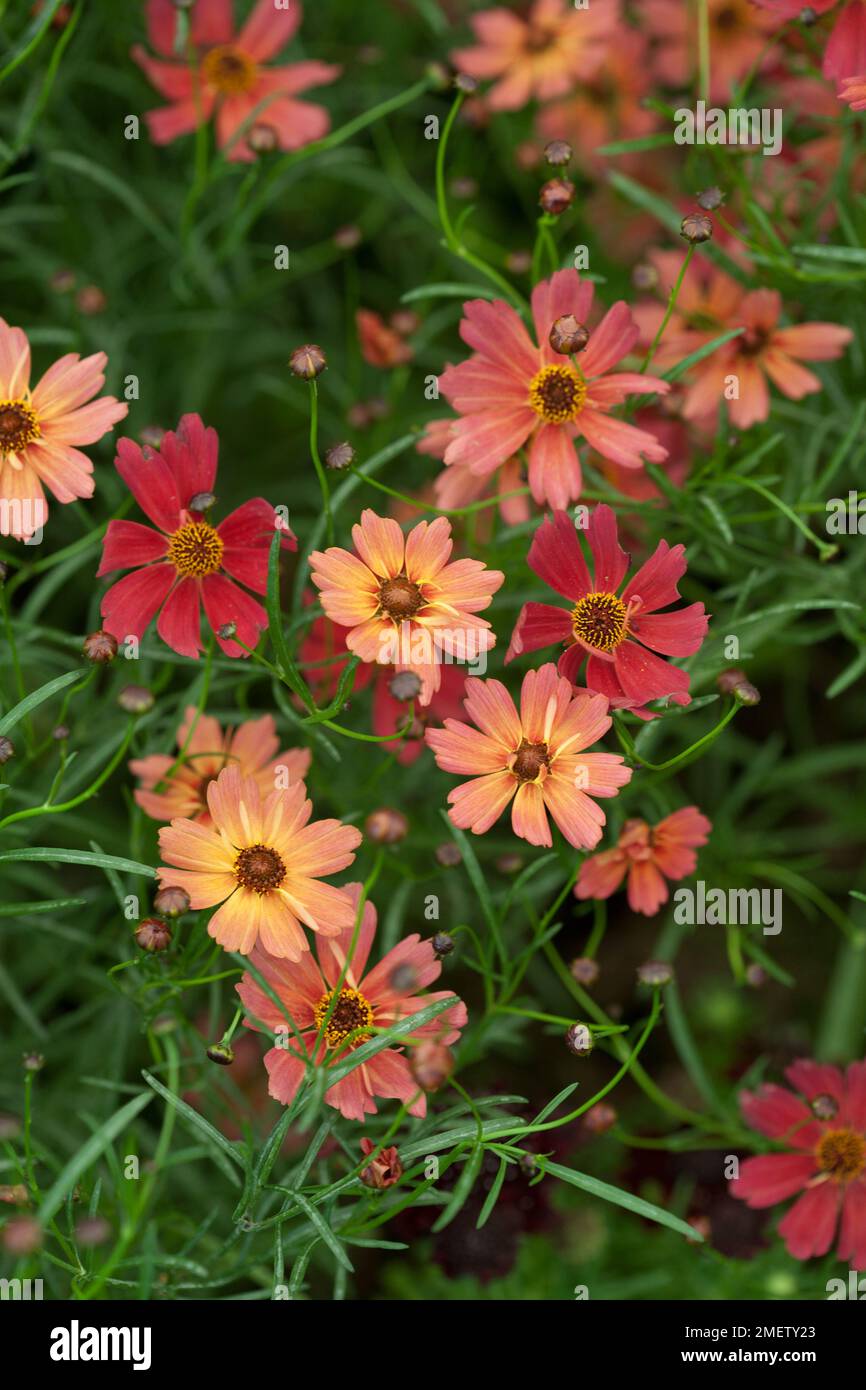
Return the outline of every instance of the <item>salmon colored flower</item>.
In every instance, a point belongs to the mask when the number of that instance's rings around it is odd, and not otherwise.
[[[839,99],[849,105],[852,110],[859,111],[866,110],[866,75],[855,75],[841,80],[840,88],[838,93]]]
[[[726,103],[730,98],[733,89],[758,63],[762,68],[767,63],[767,36],[773,25],[772,19],[749,0],[707,0],[709,50],[711,54],[709,97]],[[650,57],[651,71],[663,82],[681,90],[690,85],[698,69],[698,26],[691,8],[680,0],[643,0],[640,13],[644,30],[654,42]]]
[[[836,1239],[836,1255],[856,1270],[866,1270],[866,1061],[853,1062],[845,1070],[806,1059],[796,1061],[784,1072],[794,1091],[768,1083],[754,1093],[741,1092],[740,1101],[745,1120],[752,1128],[786,1149],[740,1161],[739,1176],[730,1183],[730,1193],[756,1209],[771,1207],[799,1193],[798,1198],[779,1225],[778,1232],[792,1257],[803,1260],[827,1254]]]
[[[293,964],[272,959],[258,947],[250,958],[282,1003],[281,1010],[249,974],[236,987],[248,1015],[244,1021],[249,1028],[279,1031],[284,1046],[274,1046],[264,1056],[271,1096],[287,1105],[294,1099],[307,1068],[296,1031],[311,1061],[322,1067],[342,1060],[374,1034],[442,999],[454,997],[454,1005],[412,1033],[410,1041],[433,1039],[447,1044],[456,1041],[467,1020],[466,1006],[449,991],[419,993],[440,976],[441,968],[430,943],[413,934],[403,939],[371,969],[366,969],[376,933],[376,909],[366,901],[355,947],[351,950],[362,885],[350,884],[342,893],[352,919],[338,934],[316,940],[317,959],[310,953]],[[377,1111],[376,1097],[402,1101],[414,1117],[426,1115],[426,1097],[413,1079],[402,1044],[384,1050],[325,1090],[325,1100],[346,1118],[360,1121]],[[328,1017],[338,985],[340,993]]]
[[[21,328],[10,326],[0,317],[0,533],[25,541],[43,526],[48,514],[43,484],[61,504],[94,495],[93,463],[77,446],[94,444],[127,414],[128,406],[109,395],[93,399],[104,385],[105,352],[81,359],[78,353],[68,353],[54,363],[31,390],[30,385],[31,365],[29,341]]]
[[[562,270],[536,286],[532,294],[532,310],[539,347],[534,345],[515,310],[502,301],[473,300],[465,303],[460,335],[475,352],[467,361],[446,370],[439,379],[442,392],[462,417],[452,423],[452,438],[443,456],[446,464],[467,466],[478,476],[487,477],[525,444],[528,448],[530,490],[536,502],[562,508],[581,495],[581,470],[574,439],[581,436],[606,459],[637,468],[643,459],[661,463],[667,453],[653,436],[608,413],[632,394],[667,393],[669,383],[637,372],[613,373],[609,370],[632,350],[640,333],[624,301],[614,305],[592,331],[587,348],[574,360],[553,352],[547,337],[557,318],[571,313],[579,323],[586,323],[591,310],[594,287],[574,270]]]
[[[498,469],[495,482],[490,477],[473,473],[469,465],[452,465],[444,469],[434,480],[433,491],[437,507],[444,510],[458,509],[487,497],[499,497],[499,514],[507,525],[516,525],[529,519],[530,512],[522,466],[519,457],[513,456]],[[416,447],[418,452],[441,460],[452,438],[453,418],[440,418],[429,422],[424,434]],[[522,490],[522,495],[509,495]]]
[[[178,757],[157,754],[130,761],[129,769],[142,783],[134,794],[136,802],[154,820],[169,821],[176,817],[184,817],[204,825],[212,824],[207,802],[207,789],[226,765],[236,766],[243,777],[254,778],[264,797],[280,785],[290,785],[303,779],[309,767],[311,755],[308,749],[291,749],[280,752],[273,716],[268,715],[241,723],[238,728],[223,731],[217,719],[199,713],[195,706],[188,706],[177,734]]]
[[[694,805],[672,813],[652,827],[641,819],[632,819],[625,822],[616,847],[596,854],[583,862],[574,892],[578,899],[606,899],[617,890],[627,875],[627,902],[633,911],[649,916],[654,915],[669,897],[666,879],[679,880],[694,872],[697,861],[695,848],[705,844],[712,828],[711,823]]]
[[[277,147],[293,151],[322,137],[329,130],[330,118],[324,107],[297,100],[299,92],[333,81],[340,74],[341,68],[314,60],[274,67],[264,66],[294,37],[303,16],[300,0],[278,7],[273,0],[259,0],[238,33],[234,31],[231,0],[196,0],[190,15],[190,52],[178,54],[175,45],[178,19],[177,6],[170,0],[147,0],[148,35],[152,47],[161,57],[155,60],[137,45],[131,55],[169,104],[145,115],[153,142],[164,145],[215,117],[218,144],[231,160],[251,161],[256,157],[247,137],[252,126],[267,126]]]
[[[414,355],[412,348],[394,328],[385,323],[379,314],[363,308],[356,311],[356,324],[362,356],[371,366],[388,369],[410,362]]]
[[[781,295],[775,290],[760,288],[743,296],[734,319],[745,326],[744,334],[732,340],[696,367],[682,408],[685,419],[704,419],[715,415],[724,399],[734,426],[742,431],[768,418],[770,407],[768,379],[788,398],[796,400],[822,389],[820,378],[802,366],[802,362],[834,360],[840,356],[854,335],[847,327],[825,322],[810,322],[789,327],[778,325],[782,310]],[[731,399],[728,387],[731,377],[736,379],[738,394]]]
[[[201,605],[225,655],[247,656],[244,646],[254,648],[267,621],[265,610],[236,581],[261,594],[266,593],[269,550],[275,528],[283,532],[282,546],[297,549],[297,540],[269,503],[259,497],[246,502],[214,527],[204,516],[212,501],[217,469],[218,439],[214,429],[205,427],[197,414],[181,418],[177,432],[166,432],[158,451],[121,438],[115,465],[139,505],[158,530],[127,520],[112,520],[107,529],[98,577],[126,568],[135,571],[116,582],[102,597],[103,627],[120,641],[129,635],[140,639],[158,612],[157,633],[175,651],[195,659],[202,648],[200,636]],[[220,633],[220,628],[232,623],[243,646]]]
[[[521,608],[505,660],[560,642],[566,647],[558,662],[559,672],[573,683],[586,656],[585,686],[607,696],[613,708],[627,708],[643,719],[655,717],[645,706],[648,701],[667,698],[680,705],[690,704],[688,673],[664,660],[662,656],[685,657],[699,650],[709,623],[702,602],[671,612],[661,612],[679,599],[678,582],[686,571],[685,547],[660,541],[655,552],[632,577],[619,595],[630,559],[619,545],[616,518],[610,507],[600,503],[591,514],[585,534],[593,560],[593,575],[588,569],[573,521],[563,511],[545,519],[537,530],[528,554],[529,567],[548,585],[571,602],[570,610],[531,601]]]
[[[595,153],[606,144],[647,135],[656,128],[657,118],[643,103],[650,90],[650,77],[647,62],[647,41],[642,33],[619,25],[615,43],[610,45],[602,67],[562,99],[542,108],[537,119],[538,132],[546,142],[563,138],[572,146],[576,161],[581,167],[597,170],[605,164],[605,157]]]
[[[472,661],[493,647],[496,640],[488,622],[474,615],[488,606],[505,577],[472,558],[449,562],[452,546],[450,522],[442,517],[416,525],[405,538],[397,522],[367,509],[352,531],[356,554],[335,547],[310,555],[311,577],[318,588],[326,615],[339,625],[350,628],[345,643],[363,661],[396,666],[398,670],[415,670],[422,682],[420,704],[426,705],[440,686],[442,660]]]
[[[619,0],[578,10],[565,0],[534,0],[526,20],[503,6],[484,11],[469,19],[478,42],[475,46],[454,51],[450,56],[458,70],[478,80],[494,79],[494,85],[485,97],[487,106],[496,111],[521,109],[532,97],[545,102],[572,92],[578,80],[583,80],[597,70],[616,31],[619,15]]]
[[[654,353],[654,363],[659,370],[666,370],[731,328],[740,326],[739,310],[746,293],[736,280],[699,254],[693,257],[681,282],[674,310],[669,317],[662,337]],[[682,255],[678,252],[654,250],[646,258],[658,275],[657,299],[640,301],[632,312],[639,326],[642,345],[651,345],[666,316],[671,293],[683,269]]]
[[[358,830],[333,819],[309,823],[313,808],[302,781],[263,796],[255,777],[243,777],[237,765],[224,769],[206,790],[210,822],[208,826],[186,818],[177,818],[159,831],[160,853],[166,865],[157,871],[160,887],[183,887],[194,910],[221,905],[208,923],[208,932],[224,949],[248,955],[257,943],[273,956],[297,961],[309,947],[300,923],[321,934],[336,935],[354,921],[354,913],[343,891],[319,880],[349,867],[362,837]]]
[[[578,849],[590,849],[598,843],[607,817],[593,798],[615,796],[633,775],[618,754],[584,752],[610,729],[607,698],[584,691],[575,694],[569,681],[559,676],[551,663],[523,677],[520,714],[504,685],[497,680],[466,680],[465,711],[476,727],[448,718],[443,729],[427,729],[426,738],[440,768],[447,772],[472,775],[472,779],[449,792],[450,816],[455,825],[481,835],[489,830],[510,803],[513,832],[533,844],[551,846],[552,840],[547,816],[549,812],[567,840]]]

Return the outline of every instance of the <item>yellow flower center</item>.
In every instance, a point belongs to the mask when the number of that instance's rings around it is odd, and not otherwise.
[[[611,652],[620,644],[626,635],[628,611],[624,603],[615,594],[604,592],[592,592],[581,598],[572,611],[572,629],[575,637],[587,645],[603,652]]]
[[[511,763],[511,771],[520,783],[534,782],[538,779],[542,768],[549,768],[549,757],[547,743],[531,743],[524,739],[519,746]]]
[[[42,435],[36,414],[28,402],[22,399],[0,401],[0,454],[4,455],[20,451]]]
[[[344,1042],[349,1036],[372,1026],[374,1022],[374,1011],[367,999],[356,989],[345,987],[340,990],[339,997],[330,1015],[324,1036],[327,1047],[335,1048]],[[315,1008],[314,1018],[316,1029],[320,1029],[336,992],[332,990],[322,996]],[[370,1038],[370,1033],[362,1032],[353,1039],[352,1046],[356,1046]]]
[[[538,415],[548,424],[562,424],[575,419],[583,407],[587,394],[587,386],[584,378],[572,365],[561,364],[544,366],[531,381],[529,391],[529,402]]]
[[[816,1156],[820,1168],[829,1175],[832,1180],[839,1183],[846,1182],[858,1177],[866,1166],[866,1141],[862,1135],[851,1129],[840,1129],[826,1131],[817,1145]]]
[[[286,868],[280,855],[273,849],[261,844],[257,844],[240,850],[236,858],[233,872],[240,886],[247,888],[261,896],[279,887],[286,875]]]
[[[168,559],[182,577],[203,577],[214,573],[220,569],[224,548],[222,540],[215,528],[204,522],[191,522],[178,529],[171,537],[168,549]]]
[[[255,81],[257,72],[255,63],[243,52],[231,45],[220,45],[210,50],[203,59],[202,68],[205,81],[223,95],[236,95],[248,91]]]
[[[391,618],[400,621],[413,617],[426,602],[420,587],[405,576],[401,575],[384,581],[380,587],[379,596],[380,607]]]

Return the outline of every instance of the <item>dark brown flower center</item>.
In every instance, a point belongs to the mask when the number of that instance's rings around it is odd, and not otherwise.
[[[572,628],[575,637],[587,645],[603,652],[611,652],[620,644],[626,633],[627,610],[625,605],[616,595],[606,592],[593,592],[584,596],[572,611]]]
[[[399,621],[413,617],[426,602],[420,587],[405,576],[401,575],[386,580],[382,583],[379,593],[380,608],[391,617]]]
[[[169,544],[167,558],[176,568],[180,577],[203,577],[219,571],[223,555],[223,542],[215,528],[204,522],[191,522],[179,528],[171,537]]]
[[[549,759],[548,748],[545,743],[533,743],[523,740],[516,753],[512,765],[512,771],[521,783],[536,781],[542,768],[549,767]]]
[[[42,435],[36,414],[28,403],[21,399],[0,401],[0,453],[5,454],[17,452]]]
[[[549,365],[542,368],[531,381],[529,391],[529,401],[532,408],[546,423],[561,424],[575,419],[583,407],[587,394],[586,382],[572,365]]]
[[[240,850],[235,861],[234,872],[240,886],[247,888],[260,895],[270,892],[281,884],[286,874],[286,869],[282,859],[276,851],[262,844],[257,844]]]
[[[230,45],[221,45],[212,49],[205,55],[202,66],[206,81],[224,95],[235,95],[247,91],[253,84],[256,78],[256,66],[247,55]]]
[[[374,1011],[367,999],[356,989],[344,987],[341,991],[328,1021],[324,1036],[327,1047],[337,1047],[352,1034],[359,1033],[353,1038],[352,1046],[356,1046],[371,1037],[368,1032],[357,1032],[372,1027],[374,1020]],[[316,1028],[320,1029],[336,992],[332,990],[322,996],[315,1008],[314,1019]]]
[[[839,1129],[826,1131],[817,1145],[816,1154],[819,1167],[837,1182],[847,1182],[859,1176],[866,1166],[866,1141],[862,1135],[851,1129]]]

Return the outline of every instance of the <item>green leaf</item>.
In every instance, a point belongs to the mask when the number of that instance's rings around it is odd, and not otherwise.
[[[294,1201],[313,1226],[323,1242],[334,1255],[340,1265],[349,1272],[354,1272],[353,1267],[335,1234],[327,1224],[319,1211],[299,1192],[280,1185],[279,1189],[291,1196]]]
[[[795,255],[811,257],[817,259],[839,261],[853,264],[866,266],[866,248],[858,247],[848,247],[818,244],[800,244],[790,247],[791,252]]]
[[[153,236],[167,250],[173,253],[177,250],[175,241],[139,194],[105,166],[71,151],[54,150],[47,155],[48,160],[66,169],[78,178],[83,176],[114,195],[126,208]]]
[[[53,19],[63,0],[48,0],[48,3],[38,8],[30,24],[24,33],[18,46],[13,52],[0,73],[0,83],[34,52],[51,25]]]
[[[449,995],[443,999],[436,1000],[417,1012],[399,1020],[380,1035],[363,1044],[341,1061],[325,1069],[325,1081],[328,1088],[352,1072],[355,1068],[368,1062],[380,1052],[394,1045],[400,1038],[413,1035],[420,1028],[459,1002],[457,995]]]
[[[126,858],[99,853],[62,848],[34,847],[0,851],[0,862],[45,862],[90,865],[96,867],[111,868],[155,879],[156,871],[151,867]]]
[[[81,670],[65,673],[65,674],[48,682],[37,690],[28,695],[11,709],[0,720],[0,735],[5,735],[33,710],[49,699],[56,693],[78,680],[82,679],[85,673]]]
[[[54,914],[66,909],[86,905],[88,900],[81,898],[68,898],[62,899],[36,900],[29,902],[6,903],[0,904],[0,918],[19,916],[24,917],[37,915]]]
[[[466,300],[477,298],[492,300],[501,297],[501,292],[488,286],[453,282],[439,282],[409,290],[400,297],[400,303],[410,303],[418,300],[438,298],[460,298]]]
[[[484,1144],[479,1142],[475,1145],[469,1158],[464,1165],[449,1201],[431,1229],[434,1233],[438,1233],[454,1219],[462,1209],[469,1197],[480,1172],[485,1153]]]
[[[53,1218],[75,1186],[78,1180],[122,1131],[154,1098],[149,1093],[140,1093],[120,1109],[94,1133],[67,1163],[44,1197],[38,1213],[39,1222],[44,1226]]]
[[[619,1206],[649,1220],[654,1221],[696,1241],[703,1242],[703,1236],[696,1229],[669,1212],[627,1191],[613,1186],[594,1177],[544,1159],[542,1159],[544,1171],[590,1194]]]
[[[246,1165],[235,1145],[213,1126],[196,1110],[167,1088],[146,1070],[142,1070],[142,1075],[148,1085],[176,1110],[180,1118],[204,1137],[212,1151],[215,1162],[218,1154],[213,1152],[214,1148],[227,1156],[235,1164],[245,1171]],[[237,1181],[236,1173],[223,1162],[217,1162],[220,1168],[233,1182]]]
[[[481,869],[473,848],[464,832],[455,825],[446,811],[440,810],[442,818],[461,852],[470,880],[478,896],[483,911],[489,925],[495,932],[498,926],[498,919],[490,893],[489,886]]]
[[[683,375],[694,365],[710,355],[726,343],[739,336],[746,331],[742,326],[723,333],[700,347],[662,374],[664,380],[675,381]]]
[[[502,1188],[508,1165],[508,1160],[502,1156],[498,1171],[480,1212],[476,1224],[476,1229],[480,1230],[487,1222],[494,1209]]]

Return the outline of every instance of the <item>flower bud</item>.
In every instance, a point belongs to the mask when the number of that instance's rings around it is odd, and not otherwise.
[[[454,79],[454,87],[465,94],[471,94],[477,91],[479,83],[476,79],[464,73],[458,73]]]
[[[233,1050],[230,1045],[221,1041],[220,1042],[209,1046],[206,1050],[206,1054],[209,1060],[217,1065],[226,1066],[231,1066],[235,1059],[235,1055]]]
[[[588,1025],[579,1022],[570,1026],[565,1034],[565,1044],[574,1055],[582,1057],[587,1056],[592,1052],[594,1045],[593,1033]]]
[[[27,1188],[24,1184],[19,1184],[9,1185],[5,1184],[0,1186],[0,1201],[11,1205],[24,1206],[31,1204]]]
[[[325,369],[327,364],[325,355],[322,349],[314,344],[305,344],[294,350],[289,358],[289,366],[294,375],[302,379],[312,380],[318,377]]]
[[[559,216],[566,211],[573,201],[576,186],[569,180],[564,178],[554,178],[545,183],[540,190],[539,203],[544,212],[552,216]]]
[[[164,439],[166,431],[160,425],[150,425],[144,427],[139,434],[139,440],[144,448],[159,449]]]
[[[761,988],[767,983],[767,973],[763,967],[756,962],[751,962],[746,969],[745,976],[746,984],[752,988]]]
[[[36,1252],[41,1247],[43,1236],[42,1228],[39,1222],[31,1217],[16,1217],[7,1223],[2,1232],[2,1242],[5,1249],[9,1254],[16,1256],[25,1256]]]
[[[604,1102],[600,1102],[590,1108],[583,1117],[583,1125],[591,1134],[600,1135],[606,1132],[616,1124],[618,1117],[617,1112],[613,1106]]]
[[[583,985],[591,986],[597,982],[600,974],[600,967],[594,959],[589,957],[580,957],[571,961],[569,969],[574,979]]]
[[[496,858],[495,865],[498,872],[505,875],[512,875],[518,873],[523,867],[524,861],[522,856],[516,852],[508,852]]]
[[[15,754],[15,749],[11,740],[4,735],[0,737],[0,766],[9,761]]]
[[[425,1041],[410,1050],[410,1067],[413,1077],[420,1088],[426,1092],[435,1092],[443,1085],[453,1071],[454,1059],[452,1052],[444,1044],[433,1041]]]
[[[717,686],[722,693],[731,695],[742,704],[752,706],[760,702],[760,693],[750,681],[743,670],[736,668],[731,668],[720,673],[717,679]]]
[[[26,1072],[37,1073],[43,1069],[45,1065],[45,1059],[43,1054],[33,1051],[22,1054],[22,1064]]]
[[[531,252],[524,250],[516,250],[508,254],[506,258],[506,269],[512,274],[519,275],[524,274],[530,270],[532,261]]]
[[[706,211],[712,211],[717,209],[725,203],[725,193],[717,186],[711,186],[697,195],[697,201],[700,207]]]
[[[341,442],[330,447],[325,454],[325,462],[328,467],[334,470],[342,470],[351,466],[355,458],[355,450],[349,442]]]
[[[662,986],[671,982],[674,977],[674,972],[670,963],[662,961],[647,961],[637,968],[638,983],[653,986]]]
[[[682,220],[680,234],[688,242],[693,245],[700,244],[710,240],[713,234],[713,225],[711,219],[703,213],[690,213]]]
[[[118,649],[117,639],[111,634],[103,630],[97,630],[86,637],[83,644],[82,653],[88,660],[95,664],[108,664],[116,657]]]
[[[565,139],[556,139],[549,142],[544,148],[544,157],[549,165],[556,166],[563,166],[569,163],[573,155],[572,147]]]
[[[399,811],[392,808],[381,808],[369,814],[364,825],[365,835],[375,844],[395,844],[403,840],[409,832],[409,823],[406,817]]]
[[[104,312],[107,306],[107,298],[103,290],[95,285],[87,285],[80,289],[75,298],[76,305],[80,313],[87,316],[91,316]]]
[[[440,960],[452,953],[455,948],[455,942],[452,937],[445,933],[436,933],[431,940],[431,946],[436,957]]]
[[[839,1111],[839,1103],[835,1097],[827,1093],[821,1093],[812,1100],[811,1107],[813,1114],[820,1120],[833,1120]]]
[[[143,950],[150,952],[162,952],[169,947],[172,937],[171,930],[165,922],[158,918],[146,918],[139,922],[134,933],[137,944]]]
[[[184,914],[190,910],[190,899],[186,891],[179,887],[168,886],[160,889],[155,896],[153,904],[155,911],[165,917],[174,918]]]
[[[463,200],[474,198],[478,192],[478,185],[476,180],[470,176],[456,176],[451,181],[449,185],[449,191],[454,198]]]
[[[402,702],[408,702],[416,698],[421,693],[422,683],[416,672],[407,670],[396,673],[388,683],[388,691],[395,700]]]
[[[360,228],[353,224],[348,224],[335,230],[332,238],[335,245],[342,250],[353,250],[361,243],[363,234]]]
[[[69,293],[74,289],[76,281],[75,273],[70,269],[64,268],[55,272],[51,277],[49,282],[52,289],[58,293]]]
[[[71,731],[67,725],[61,724],[56,726],[52,731],[52,738],[59,742],[68,739]]]
[[[588,330],[584,325],[580,324],[572,314],[566,314],[557,319],[550,329],[549,338],[550,345],[555,352],[564,355],[576,354],[583,351],[589,341],[590,335]]]
[[[631,277],[632,283],[636,289],[643,291],[653,290],[658,285],[658,272],[652,264],[640,263],[633,268]]]
[[[404,1170],[396,1147],[391,1146],[380,1150],[372,1160],[359,1174],[360,1179],[366,1186],[376,1189],[384,1189],[397,1183],[402,1176]],[[367,1158],[377,1147],[369,1138],[361,1138],[360,1145],[362,1153]]]
[[[247,143],[252,151],[256,154],[263,154],[273,152],[278,146],[278,134],[273,126],[264,121],[257,121],[251,127],[247,135]]]
[[[457,867],[462,861],[462,855],[457,845],[452,841],[447,841],[436,847],[435,856],[437,862],[441,867],[448,868]]]
[[[155,698],[152,692],[145,687],[134,685],[127,685],[118,693],[117,702],[121,709],[131,714],[143,714],[152,709],[155,703]]]

